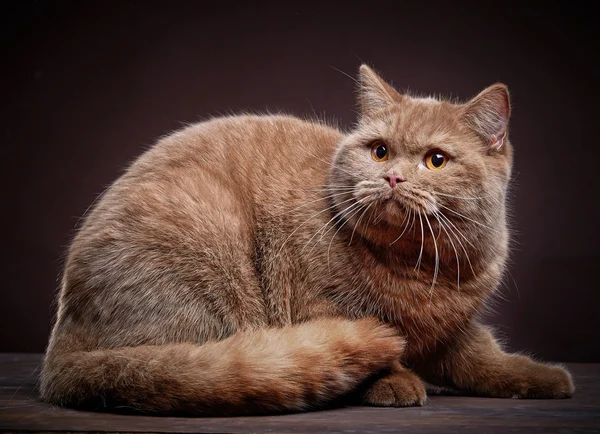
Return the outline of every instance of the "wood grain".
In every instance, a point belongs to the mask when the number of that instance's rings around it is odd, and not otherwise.
[[[600,432],[600,364],[568,364],[574,376],[577,390],[575,398],[564,400],[520,400],[446,396],[432,396],[423,408],[379,408],[361,407],[341,408],[308,413],[258,417],[206,418],[165,417],[85,412],[55,407],[36,401],[35,387],[41,364],[41,354],[7,354],[0,354],[0,431],[88,431],[169,432],[250,432],[263,433],[288,432],[393,433],[476,433],[523,432],[533,433],[550,432],[572,433],[577,432]]]

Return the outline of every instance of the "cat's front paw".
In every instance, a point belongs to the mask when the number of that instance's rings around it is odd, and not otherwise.
[[[528,398],[551,399],[568,398],[572,396],[575,390],[571,376],[568,371],[559,366],[533,362],[528,358],[521,356],[516,356],[514,360],[514,378],[510,387],[512,398]]]
[[[390,374],[375,381],[364,393],[362,397],[362,402],[368,405],[394,407],[421,406],[425,403],[427,396],[425,386],[422,380],[415,374],[407,370],[402,370]]]

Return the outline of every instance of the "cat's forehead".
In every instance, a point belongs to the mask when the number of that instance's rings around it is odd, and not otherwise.
[[[411,98],[405,99],[402,103],[395,106],[378,119],[374,119],[371,126],[383,138],[393,143],[400,143],[405,146],[417,149],[450,140],[460,134],[459,108],[453,104],[432,98]]]
[[[410,97],[404,99],[402,103],[395,107],[395,121],[394,129],[400,134],[416,136],[423,136],[436,135],[442,132],[449,133],[457,127],[458,110],[456,106],[447,102],[437,100],[433,98],[414,98]]]

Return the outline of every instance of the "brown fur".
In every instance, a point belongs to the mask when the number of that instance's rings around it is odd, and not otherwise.
[[[361,118],[355,129],[347,134],[326,125],[286,116],[233,116],[193,125],[166,138],[140,157],[98,202],[72,242],[64,274],[57,319],[48,348],[40,389],[42,399],[55,404],[90,408],[129,408],[160,413],[233,414],[302,410],[322,406],[361,386],[363,403],[392,406],[422,405],[427,397],[422,380],[485,396],[550,398],[571,396],[574,389],[569,374],[559,367],[537,363],[524,356],[505,354],[487,329],[478,323],[477,314],[500,283],[508,252],[505,198],[512,162],[512,149],[508,139],[509,99],[505,85],[495,84],[465,104],[423,100],[398,93],[364,65],[360,73]],[[430,149],[441,149],[452,157],[445,169],[432,172],[421,164]],[[374,162],[369,145],[379,139],[389,148],[389,161]],[[391,189],[384,176],[393,172],[407,180]]]

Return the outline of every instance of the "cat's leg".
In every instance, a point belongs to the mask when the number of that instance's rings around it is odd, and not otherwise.
[[[399,362],[395,362],[388,374],[377,379],[366,388],[361,394],[361,402],[368,405],[394,407],[421,406],[425,403],[427,396],[425,386],[422,380],[416,374],[404,367]]]
[[[436,359],[430,361],[423,366],[416,367],[421,376],[432,383],[483,396],[510,398],[566,398],[572,396],[574,387],[570,374],[560,366],[535,362],[528,356],[507,353],[502,350],[489,330],[481,324],[472,323],[467,331],[456,342],[445,349],[443,354],[438,355]]]

